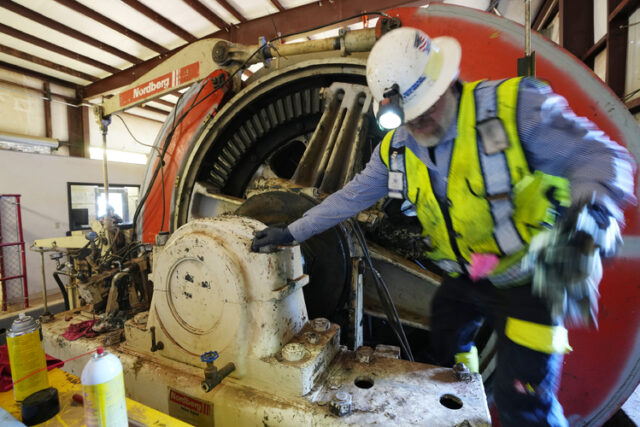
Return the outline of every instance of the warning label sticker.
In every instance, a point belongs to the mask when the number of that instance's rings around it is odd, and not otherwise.
[[[213,403],[202,400],[188,395],[169,387],[169,399],[168,403],[169,411],[169,415],[182,420],[196,426],[213,426],[214,422]]]
[[[123,92],[119,94],[120,106],[123,107],[138,101],[143,100],[168,89],[178,86],[183,83],[199,77],[199,62],[195,62],[149,81]]]

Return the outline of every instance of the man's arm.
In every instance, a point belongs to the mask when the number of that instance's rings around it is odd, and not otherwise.
[[[340,190],[327,197],[322,203],[307,211],[302,217],[288,226],[289,231],[296,241],[301,242],[314,235],[322,232],[369,207],[387,194],[388,170],[381,160],[378,145],[374,150],[368,163],[363,171],[355,176],[351,181]]]
[[[521,82],[517,113],[519,134],[530,167],[552,175],[566,177],[570,183],[572,203],[587,202],[592,201],[602,206],[619,221],[623,221],[623,209],[630,203],[635,203],[633,176],[635,165],[631,156],[626,149],[612,141],[589,120],[578,116],[570,109],[565,98],[552,92],[550,87],[539,81],[527,78]]]

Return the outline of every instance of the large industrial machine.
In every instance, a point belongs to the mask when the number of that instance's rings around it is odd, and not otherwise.
[[[382,135],[373,119],[370,94],[365,81],[366,54],[382,33],[398,26],[419,27],[432,36],[455,36],[462,45],[461,79],[468,81],[512,77],[524,49],[524,28],[510,21],[478,10],[433,3],[425,8],[394,9],[382,14],[375,28],[342,32],[335,38],[288,44],[267,42],[252,46],[238,46],[223,40],[207,39],[190,45],[105,102],[99,110],[101,118],[190,84],[160,131],[146,174],[136,224],[141,241],[156,244],[153,255],[153,297],[149,311],[139,313],[125,323],[125,342],[115,348],[125,365],[127,393],[165,412],[189,408],[195,413],[253,424],[364,423],[391,421],[397,424],[445,419],[440,425],[480,424],[488,421],[478,376],[459,382],[450,370],[385,357],[389,349],[360,349],[364,341],[396,343],[384,335],[385,299],[378,296],[374,267],[385,280],[410,339],[419,343],[428,340],[430,302],[439,282],[439,270],[425,259],[419,224],[385,200],[346,223],[320,234],[296,248],[270,254],[255,254],[248,251],[253,231],[267,224],[289,223],[343,185],[361,169]],[[566,357],[559,396],[571,425],[598,425],[609,419],[640,382],[640,312],[640,289],[634,282],[640,215],[635,207],[626,211],[625,251],[605,268],[598,330],[570,330],[573,352]],[[536,74],[568,99],[577,114],[588,118],[639,158],[640,130],[626,108],[602,82],[578,60],[543,37],[533,33],[530,44],[536,53]],[[89,340],[71,344],[58,339],[66,324],[58,319],[45,327],[46,352],[62,358],[95,345]],[[495,338],[483,328],[475,341],[480,346],[482,378],[490,384],[495,359]],[[431,386],[434,398],[418,403],[411,400],[412,393],[426,393]],[[266,66],[248,78],[247,66],[260,62]],[[345,415],[347,405],[353,418],[326,418],[329,414]],[[338,329],[343,341],[354,352],[338,347]],[[395,409],[385,413],[384,403]]]

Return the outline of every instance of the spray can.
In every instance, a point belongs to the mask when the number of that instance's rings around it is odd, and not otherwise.
[[[15,401],[20,402],[33,393],[49,388],[48,374],[46,369],[46,357],[42,345],[42,333],[39,321],[21,312],[18,318],[14,320],[10,329],[7,333],[7,343]],[[41,371],[17,383],[15,382],[40,369]]]
[[[122,364],[116,356],[99,347],[85,366],[81,375],[83,394],[85,420],[87,427],[98,426],[104,427],[111,426],[116,427],[129,425],[128,424]]]

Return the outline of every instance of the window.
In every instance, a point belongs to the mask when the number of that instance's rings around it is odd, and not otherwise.
[[[107,206],[104,188],[103,184],[85,183],[68,183],[69,222],[71,231],[76,230],[89,229],[92,221],[101,219],[106,213]],[[133,220],[134,213],[138,202],[140,189],[139,185],[109,184],[109,205],[114,208],[115,215],[122,219],[122,224],[130,224]]]

